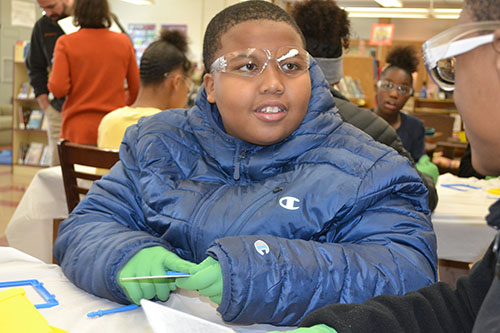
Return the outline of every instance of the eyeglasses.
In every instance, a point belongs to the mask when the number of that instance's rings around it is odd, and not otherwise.
[[[404,96],[409,96],[414,93],[413,92],[413,88],[410,87],[406,85],[397,85],[394,83],[389,81],[383,80],[379,80],[377,83],[377,87],[384,90],[389,91],[393,91],[391,90],[396,89],[399,96],[406,97]]]
[[[274,50],[255,48],[250,48],[231,52],[220,57],[214,61],[210,67],[210,73],[221,72],[234,74],[239,76],[250,77],[254,77],[263,73],[271,59],[276,63],[277,68],[284,74],[290,77],[295,77],[307,71],[310,65],[310,56],[304,49],[293,47],[281,47]]]
[[[455,57],[468,52],[480,46],[493,42],[494,31],[500,26],[500,21],[485,21],[459,25],[446,30],[427,41],[423,44],[422,49],[425,66],[430,76],[442,90],[449,91],[453,91],[455,82]]]

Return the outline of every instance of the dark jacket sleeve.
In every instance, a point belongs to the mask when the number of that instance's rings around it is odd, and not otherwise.
[[[459,169],[457,173],[458,177],[475,177],[479,179],[484,179],[485,177],[484,175],[480,174],[473,168],[471,158],[471,148],[469,143],[465,152],[460,161]]]
[[[35,95],[38,96],[42,94],[48,94],[49,92],[47,87],[48,79],[48,70],[50,63],[45,54],[44,50],[41,21],[39,20],[35,25],[32,32],[29,50],[26,59],[26,65],[28,69],[28,74],[30,79],[30,83],[34,89]]]
[[[311,313],[301,322],[300,326],[307,327],[323,323],[342,333],[357,332],[384,332],[388,333],[413,332],[471,332],[477,314],[494,278],[496,257],[491,245],[482,260],[475,265],[467,276],[459,278],[456,290],[452,290],[448,284],[440,282],[428,287],[423,288],[415,292],[410,292],[403,296],[384,295],[373,298],[361,304],[341,304],[331,305],[315,311]]]
[[[367,109],[361,108],[353,104],[338,92],[334,89],[331,90],[340,114],[344,121],[358,128],[368,134],[375,140],[393,148],[401,155],[409,159],[415,168],[415,162],[412,158],[410,153],[404,148],[401,140],[394,129],[383,119],[379,117],[371,111]],[[425,185],[429,192],[428,199],[429,208],[432,212],[436,208],[438,200],[437,191],[432,177],[422,173],[417,170]]]

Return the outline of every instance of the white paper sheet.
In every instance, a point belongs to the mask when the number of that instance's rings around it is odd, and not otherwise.
[[[73,16],[68,16],[68,17],[61,19],[57,21],[58,24],[64,32],[66,34],[74,33],[80,29],[80,27],[73,24]],[[109,27],[110,31],[118,32],[118,33],[122,32],[114,20],[113,20],[112,24],[110,28]]]

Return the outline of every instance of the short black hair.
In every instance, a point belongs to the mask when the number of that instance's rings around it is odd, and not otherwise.
[[[188,59],[186,55],[188,48],[188,41],[185,33],[179,30],[174,30],[162,29],[160,33],[160,38],[149,45],[143,54],[140,61],[140,76],[141,84],[145,86],[150,85],[156,85],[161,83],[165,78],[165,74],[179,68],[187,75],[190,71],[193,65]]]
[[[476,21],[493,21],[500,20],[500,2],[497,0],[465,0],[464,8],[468,9],[468,10],[472,15],[472,19]]]
[[[211,63],[215,60],[215,54],[221,47],[221,36],[231,28],[240,23],[253,20],[268,20],[282,22],[289,24],[299,35],[305,47],[306,43],[300,29],[293,18],[284,10],[280,7],[266,1],[258,0],[252,0],[235,4],[224,9],[213,17],[206,29],[203,44],[203,60],[206,72],[209,72]]]
[[[109,7],[108,0],[75,0],[73,4],[74,8],[73,14],[74,16],[73,20],[75,25],[79,25],[83,28],[109,28],[112,23],[112,19]]]
[[[413,83],[413,79],[412,74],[417,71],[419,62],[419,57],[417,54],[417,52],[413,46],[407,45],[409,46],[397,46],[392,49],[389,53],[386,58],[387,67],[385,67],[381,74],[382,77],[389,69],[398,68],[403,70],[409,75],[411,83]]]
[[[349,47],[350,35],[350,21],[348,18],[348,14],[344,9],[340,8],[334,0],[307,0],[296,2],[292,8],[291,14],[304,35],[306,42],[306,49],[313,57],[330,58],[336,58],[341,56],[343,52],[343,48],[347,49]]]

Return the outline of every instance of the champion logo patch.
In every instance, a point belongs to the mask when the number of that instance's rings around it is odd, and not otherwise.
[[[296,204],[300,202],[300,200],[294,197],[288,196],[281,198],[279,201],[280,206],[288,210],[295,210],[299,209],[299,206]]]
[[[269,247],[265,242],[261,240],[258,240],[254,242],[254,246],[257,252],[262,256],[268,254],[270,251]]]

